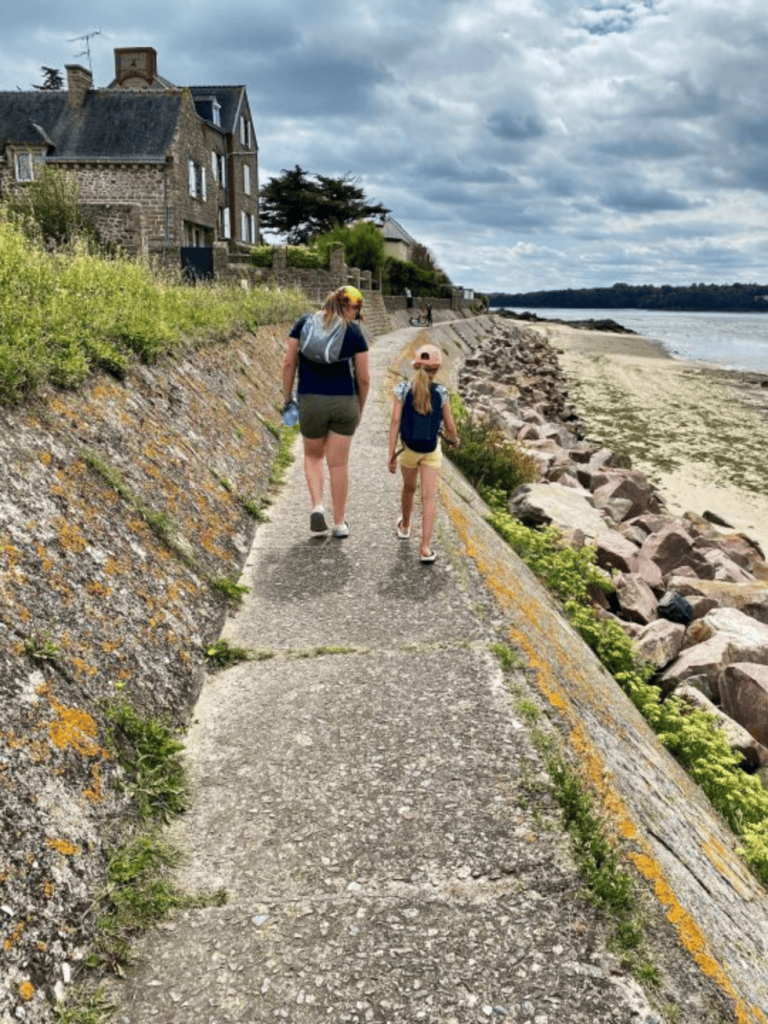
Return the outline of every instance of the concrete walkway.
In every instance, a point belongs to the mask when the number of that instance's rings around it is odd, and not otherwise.
[[[372,352],[373,395],[352,449],[348,540],[311,536],[301,461],[295,463],[268,522],[259,528],[242,578],[251,591],[223,633],[229,641],[271,655],[216,674],[205,685],[187,742],[195,784],[193,806],[176,829],[191,857],[181,879],[189,888],[227,888],[226,906],[188,912],[143,938],[136,967],[117,992],[123,1024],[253,1024],[270,1021],[464,1024],[479,1021],[575,1024],[690,1022],[749,1021],[760,984],[758,964],[734,980],[729,965],[713,977],[665,918],[673,904],[648,898],[650,921],[658,919],[651,954],[665,977],[653,1004],[606,949],[607,925],[584,900],[543,767],[489,645],[513,642],[529,665],[514,684],[548,709],[565,733],[584,729],[579,752],[589,763],[595,742],[606,759],[613,736],[617,778],[613,801],[631,821],[636,851],[648,856],[646,812],[625,806],[629,777],[643,779],[642,807],[654,791],[687,831],[705,818],[730,864],[732,844],[632,709],[603,672],[532,577],[483,522],[481,502],[450,465],[444,470],[433,567],[418,562],[418,540],[400,541],[395,536],[400,481],[386,472],[388,372],[418,332],[408,328],[381,337]],[[441,325],[432,338],[459,352],[479,325]],[[720,970],[725,940],[707,933],[704,914],[703,951]],[[744,904],[753,904],[760,891],[737,865]],[[655,805],[646,809],[664,846],[665,813]],[[750,938],[734,958],[751,965]],[[715,872],[703,882],[719,906]],[[663,783],[647,767],[662,759]],[[661,877],[684,899],[662,864]],[[664,1004],[679,1007],[675,1016],[664,1016]]]

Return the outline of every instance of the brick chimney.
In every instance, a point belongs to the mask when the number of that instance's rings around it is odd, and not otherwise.
[[[70,108],[82,108],[85,102],[86,96],[93,86],[92,72],[79,65],[65,65],[67,74],[68,94],[68,104]]]
[[[114,49],[116,84],[118,88],[129,88],[134,89],[149,88],[153,86],[157,73],[157,54],[153,47],[132,47]]]

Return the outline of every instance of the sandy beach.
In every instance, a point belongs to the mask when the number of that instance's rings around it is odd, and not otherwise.
[[[670,357],[659,343],[638,335],[581,330],[549,322],[525,325],[545,336],[559,354],[558,359],[569,380],[569,397],[589,437],[631,456],[633,467],[642,470],[658,486],[672,514],[714,512],[737,530],[757,540],[768,555],[768,376],[727,370],[707,364],[686,362]]]

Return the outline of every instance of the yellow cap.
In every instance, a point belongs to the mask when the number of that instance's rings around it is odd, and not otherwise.
[[[361,303],[365,300],[362,294],[356,287],[350,285],[346,285],[341,290],[349,300],[355,303]]]

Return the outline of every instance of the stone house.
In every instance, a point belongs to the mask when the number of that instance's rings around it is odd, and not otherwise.
[[[410,260],[413,248],[417,243],[394,218],[387,217],[380,229],[383,237],[386,255],[404,261]]]
[[[0,194],[25,188],[42,166],[55,166],[75,173],[79,183],[81,206],[105,239],[116,242],[131,253],[158,254],[171,261],[181,260],[203,272],[223,269],[229,250],[257,243],[259,236],[258,205],[258,148],[245,86],[203,86],[177,87],[158,74],[156,51],[150,47],[115,49],[115,78],[106,88],[94,89],[91,72],[79,65],[67,65],[67,89],[0,92]]]

